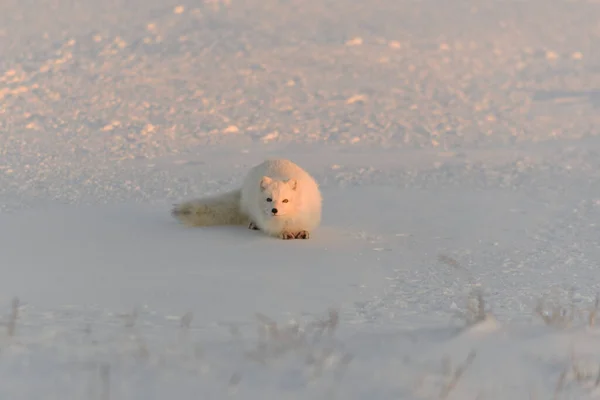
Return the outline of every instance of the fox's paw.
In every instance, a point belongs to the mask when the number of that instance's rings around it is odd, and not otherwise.
[[[183,204],[175,204],[172,209],[170,214],[174,217],[189,215],[191,214],[191,209],[189,205]]]
[[[296,233],[295,236],[296,239],[309,239],[310,235],[308,231],[304,230],[301,231]]]
[[[284,240],[289,240],[294,239],[296,238],[295,234],[294,234],[290,232],[285,231],[280,234],[280,238]]]
[[[252,222],[251,221],[248,227],[248,229],[253,230],[259,230],[258,226]]]
[[[280,238],[285,240],[298,239],[309,239],[310,235],[308,231],[303,230],[295,233],[291,232],[285,231],[280,234]]]

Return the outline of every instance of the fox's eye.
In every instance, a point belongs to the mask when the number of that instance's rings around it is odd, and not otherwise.
[[[284,203],[288,203],[289,200],[288,199],[284,199],[282,202]]]
[[[267,198],[266,201],[268,202],[272,202],[272,198]]]

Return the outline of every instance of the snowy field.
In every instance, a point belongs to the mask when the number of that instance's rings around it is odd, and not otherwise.
[[[600,232],[600,2],[593,0],[183,0],[3,0],[0,9],[0,399],[148,400],[221,399],[266,400],[600,399]],[[288,157],[316,176],[324,196],[324,222],[308,241],[280,241],[242,227],[185,228],[168,215],[173,203],[239,186],[247,169],[268,157]]]

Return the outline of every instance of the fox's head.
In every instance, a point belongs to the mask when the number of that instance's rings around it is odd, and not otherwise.
[[[261,208],[266,215],[274,217],[289,215],[296,209],[297,205],[297,182],[295,179],[283,180],[278,180],[265,176],[264,176],[260,183],[261,191],[262,195]]]

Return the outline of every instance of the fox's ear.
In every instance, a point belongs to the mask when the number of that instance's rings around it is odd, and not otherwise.
[[[272,182],[272,179],[266,176],[263,176],[262,180],[261,178],[260,186],[262,190],[265,190],[268,185]]]
[[[295,179],[289,179],[288,181],[287,179],[287,184],[293,189],[291,190],[296,190],[297,186],[297,180]]]

